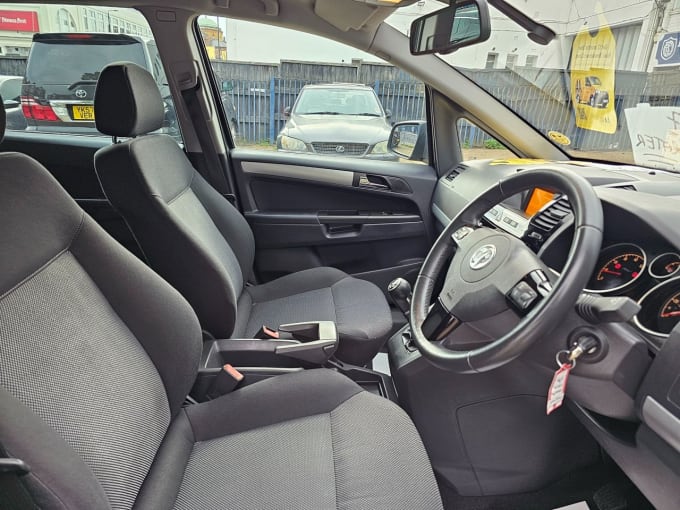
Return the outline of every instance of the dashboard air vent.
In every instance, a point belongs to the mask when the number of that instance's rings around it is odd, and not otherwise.
[[[556,229],[560,226],[564,219],[572,213],[570,205],[567,198],[563,196],[549,205],[544,209],[540,211],[531,219],[525,235],[525,239],[528,244],[537,251]]]
[[[563,219],[571,213],[571,207],[566,197],[562,197],[543,210],[541,211],[532,218],[531,223],[548,233],[551,233],[561,223]]]
[[[447,174],[445,178],[447,181],[451,181],[457,177],[463,172],[469,168],[465,165],[461,164],[459,164]]]
[[[624,184],[626,185],[614,186],[612,187],[614,188],[624,190],[634,191],[638,191],[637,190],[634,185],[630,184]]]

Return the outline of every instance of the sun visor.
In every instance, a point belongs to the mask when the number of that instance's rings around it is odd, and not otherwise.
[[[347,31],[351,29],[359,30],[367,24],[371,19],[380,9],[376,6],[352,0],[317,0],[314,7],[315,13],[324,20],[342,31]]]

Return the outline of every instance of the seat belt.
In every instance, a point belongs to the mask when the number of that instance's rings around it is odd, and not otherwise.
[[[217,191],[230,201],[233,205],[237,206],[233,183],[230,176],[225,172],[217,155],[217,150],[214,142],[205,120],[202,115],[202,110],[198,95],[201,86],[199,81],[196,86],[182,91],[181,93],[205,157],[207,167],[205,170],[206,178]]]
[[[0,510],[37,510],[38,507],[20,479],[31,471],[26,463],[19,459],[7,457],[5,450],[0,443]]]

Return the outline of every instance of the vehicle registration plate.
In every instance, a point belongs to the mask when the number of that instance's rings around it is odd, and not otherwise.
[[[94,109],[93,105],[73,105],[72,108],[73,116],[72,114],[74,120],[80,120],[91,121],[95,120]]]

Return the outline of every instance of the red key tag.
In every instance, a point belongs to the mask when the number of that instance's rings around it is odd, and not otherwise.
[[[565,396],[567,383],[570,372],[573,368],[573,364],[567,363],[561,365],[559,369],[555,373],[549,388],[547,399],[546,413],[549,415],[558,408],[562,406]]]

